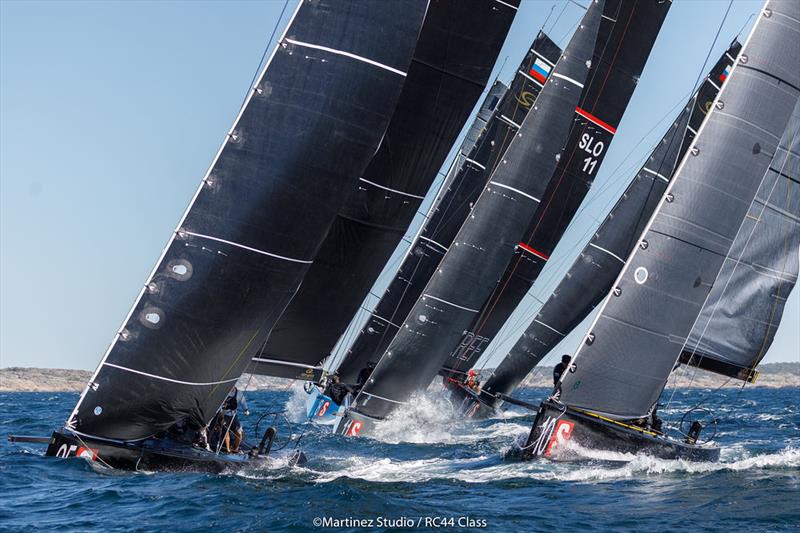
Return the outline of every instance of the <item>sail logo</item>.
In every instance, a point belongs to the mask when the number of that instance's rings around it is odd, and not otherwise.
[[[569,440],[571,437],[574,426],[573,422],[563,420],[559,420],[555,426],[555,427],[544,455],[546,457],[550,457],[554,449],[558,445]]]
[[[321,417],[325,415],[327,412],[331,402],[326,400],[321,406],[318,411],[318,412],[317,416]]]
[[[467,331],[458,347],[451,353],[450,357],[456,359],[464,361],[470,361],[475,354],[480,354],[485,346],[489,343],[490,338],[484,336],[476,335],[475,333]]]
[[[719,76],[719,79],[722,83],[726,80],[730,73],[731,68],[728,64],[723,71]]]
[[[358,421],[352,421],[348,428],[346,432],[346,436],[358,436],[362,427],[362,422]]]
[[[97,458],[97,450],[84,447],[79,447],[75,453],[76,457],[82,458],[93,461]]]
[[[536,98],[535,94],[529,91],[522,91],[515,97],[518,103],[525,108],[529,109],[534,103]]]
[[[550,73],[551,67],[546,63],[540,59],[536,58],[529,72],[532,77],[538,81],[543,84],[546,80]]]

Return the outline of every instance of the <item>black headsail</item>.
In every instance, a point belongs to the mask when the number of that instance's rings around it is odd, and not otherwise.
[[[594,50],[591,69],[577,108],[569,138],[533,221],[521,239],[505,271],[491,296],[484,304],[444,365],[443,374],[469,369],[481,354],[481,348],[492,341],[533,285],[584,199],[600,168],[643,70],[671,3],[658,0],[618,0],[607,2]]]
[[[254,372],[289,377],[307,377],[299,363],[313,368],[330,353],[402,238],[486,85],[514,17],[519,0],[500,2],[485,0],[437,0],[431,2],[398,104],[380,148],[336,218],[299,290],[273,329],[266,344],[255,359]]]
[[[681,356],[681,361],[710,371],[752,382],[757,375],[754,370],[771,345],[782,317],[787,298],[797,281],[800,243],[800,104],[795,109],[772,163],[697,321]]]
[[[770,1],[757,17],[756,25],[704,123],[639,240],[574,358],[577,371],[564,373],[561,400],[566,405],[592,411],[616,419],[637,419],[650,414],[729,255],[763,181],[769,178],[769,167],[800,93],[800,3],[793,1]]]
[[[404,2],[317,0],[301,2],[158,262],[66,424],[83,435],[124,440],[144,439],[184,418],[201,426],[208,422],[249,363],[248,350],[262,343],[294,293],[340,208],[378,148],[400,94],[426,10],[427,1]]]
[[[490,293],[522,234],[528,226],[556,165],[556,157],[565,144],[588,70],[605,2],[601,0],[592,2],[565,51],[553,69],[543,89],[457,235],[425,289],[378,363],[370,378],[355,400],[355,410],[362,415],[382,418],[416,391],[427,387],[463,331]]]
[[[494,405],[499,401],[495,394],[509,394],[544,357],[597,306],[608,293],[632,249],[659,202],[675,169],[685,154],[702,122],[741,46],[735,40],[714,66],[698,90],[658,144],[643,166],[621,196],[520,338],[483,386],[482,397]]]
[[[476,124],[481,126],[481,134],[474,144],[463,146],[457,161],[430,213],[404,259],[396,275],[387,287],[371,315],[339,366],[338,371],[343,381],[354,383],[360,370],[370,361],[377,362],[398,330],[399,326],[418,299],[483,189],[486,183],[538,95],[547,74],[559,57],[561,50],[541,31],[520,65],[509,89],[498,102],[491,93],[484,107],[491,111],[488,120],[476,119]]]

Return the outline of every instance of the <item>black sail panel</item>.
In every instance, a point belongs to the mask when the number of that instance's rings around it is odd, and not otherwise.
[[[581,204],[602,164],[606,153],[634,91],[671,4],[654,0],[637,1],[619,0],[607,3],[592,59],[592,66],[576,111],[568,142],[561,153],[558,166],[550,180],[534,219],[518,245],[496,288],[445,363],[442,373],[446,374],[470,368],[482,353],[475,345],[485,346],[492,341],[533,285]]]
[[[660,200],[675,169],[685,154],[694,137],[741,47],[735,40],[710,71],[709,75],[656,147],[609,213],[520,338],[483,386],[482,390],[490,397],[498,394],[510,394],[536,365],[571,331],[582,322],[607,294]]]
[[[480,194],[489,178],[539,93],[547,72],[558,59],[561,50],[541,31],[520,65],[509,89],[504,95],[490,93],[482,108],[489,113],[485,121],[480,113],[471,132],[479,127],[481,133],[474,143],[463,146],[436,202],[393,279],[385,290],[380,300],[339,366],[338,371],[343,381],[352,383],[369,361],[377,362],[397,332],[399,327],[421,294]]]
[[[648,414],[659,397],[760,188],[800,93],[800,3],[770,1],[758,16],[755,27],[709,115],[644,232],[639,245],[633,251],[575,356],[576,372],[567,374],[562,383],[561,402],[619,419],[636,419]]]
[[[484,89],[515,14],[518,0],[502,3],[479,0],[437,0],[431,2],[397,107],[381,145],[350,197],[341,209],[299,290],[273,329],[258,359],[288,363],[288,369],[296,369],[298,363],[315,366],[330,353],[404,235],[458,135]],[[276,370],[274,365],[255,367],[255,371]]]
[[[681,361],[702,368],[740,379],[752,381],[755,377],[754,369],[770,347],[782,317],[787,298],[797,282],[800,244],[800,105],[795,109],[772,163],[707,300],[682,353]]]
[[[376,1],[323,1],[301,2],[184,216],[66,425],[77,432],[97,437],[130,440],[146,438],[183,419],[202,426],[209,421],[249,362],[248,350],[261,344],[297,289],[334,218],[381,142],[401,91],[428,3],[421,1],[399,4]]]
[[[535,103],[442,260],[438,268],[378,363],[370,378],[355,400],[355,409],[364,415],[382,418],[416,391],[426,388],[461,335],[490,293],[520,237],[528,226],[556,165],[556,157],[564,145],[588,70],[588,63],[596,40],[604,3],[600,1],[591,4],[564,53],[556,64]]]

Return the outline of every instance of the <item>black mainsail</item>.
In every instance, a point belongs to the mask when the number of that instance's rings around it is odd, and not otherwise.
[[[354,383],[359,372],[370,361],[377,362],[399,329],[399,325],[405,318],[421,294],[478,198],[487,181],[537,97],[549,70],[559,57],[561,50],[548,36],[540,31],[520,65],[508,91],[503,94],[490,94],[482,108],[490,113],[485,121],[479,114],[473,129],[479,125],[481,133],[475,142],[463,145],[457,160],[430,212],[393,279],[386,288],[381,298],[337,369],[343,382]]]
[[[262,344],[309,268],[332,222],[380,145],[403,86],[428,4],[424,0],[400,3],[377,1],[318,0],[300,3],[162,255],[67,422],[67,428],[79,435],[129,441],[147,438],[183,419],[204,427],[250,362],[247,351]]]
[[[561,385],[561,401],[569,407],[587,410],[617,420],[636,419],[647,416],[655,405],[704,305],[730,254],[761,185],[770,175],[769,168],[800,93],[800,3],[771,0],[760,13],[751,34],[707,118],[672,181],[594,321],[587,336],[574,355],[575,373],[566,372]]]
[[[517,247],[493,293],[483,305],[444,365],[442,374],[462,373],[476,362],[481,353],[477,347],[486,345],[493,340],[533,285],[581,204],[599,171],[634,91],[671,4],[654,0],[637,1],[624,0],[615,2],[607,2],[593,54],[590,72],[575,114],[569,140],[560,155],[559,163],[551,179],[533,220]]]
[[[426,387],[490,293],[522,234],[529,225],[556,165],[558,155],[565,144],[588,71],[605,1],[592,2],[563,54],[552,70],[546,83],[503,157],[429,282],[354,402],[354,409],[336,430],[352,435],[352,427],[363,427],[363,421],[354,419],[359,415],[380,419],[408,400],[413,393]]]
[[[510,394],[536,365],[571,331],[580,324],[608,293],[624,264],[624,258],[629,255],[663,195],[676,167],[683,158],[728,72],[742,46],[735,40],[713,67],[697,91],[663,137],[569,269],[520,338],[483,386],[481,397],[494,407],[500,400],[500,395]]]
[[[486,85],[516,12],[519,0],[500,2],[485,0],[435,0],[430,4],[399,101],[381,146],[338,214],[298,291],[272,330],[266,344],[254,358],[253,372],[288,377],[310,378],[304,370],[320,371],[319,364],[331,352],[402,238]]]
[[[759,190],[681,355],[681,361],[713,372],[752,382],[758,376],[754,369],[765,355],[771,345],[781,320],[788,296],[797,282],[800,244],[800,104],[798,104]]]

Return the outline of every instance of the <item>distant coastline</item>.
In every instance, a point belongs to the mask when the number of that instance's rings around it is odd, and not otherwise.
[[[0,369],[0,392],[80,392],[92,376],[92,372],[83,370],[12,367]],[[800,387],[800,363],[771,363],[759,366],[760,375],[755,384],[748,386],[765,387]],[[690,386],[694,388],[713,388],[721,386],[727,378],[701,371],[694,374],[694,369],[684,369],[678,376],[678,387]],[[260,376],[244,375],[239,382],[239,386],[251,390],[286,388],[288,384],[286,380]],[[527,378],[523,386],[528,387],[551,387],[552,367],[542,367]],[[731,380],[725,385],[733,387],[741,386],[741,381]],[[492,372],[489,368],[481,372],[482,382]]]

